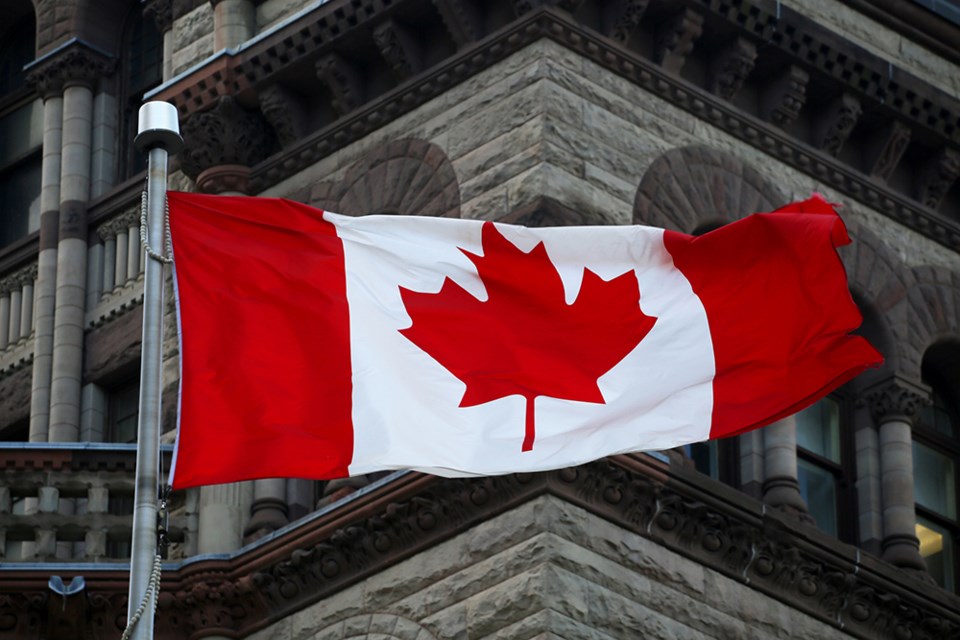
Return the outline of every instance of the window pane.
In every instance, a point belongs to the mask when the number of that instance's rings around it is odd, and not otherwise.
[[[796,415],[798,445],[809,451],[834,462],[840,463],[840,439],[839,418],[840,410],[839,403],[831,398],[824,398]]]
[[[934,390],[932,397],[933,401],[931,405],[924,406],[921,410],[920,421],[921,425],[928,428],[936,431],[950,438],[956,438],[960,437],[960,427],[952,414],[951,409],[944,397]]]
[[[111,442],[128,443],[136,442],[139,402],[139,384],[132,384],[117,390],[111,394],[109,412],[109,434]]]
[[[917,503],[942,515],[955,520],[957,516],[955,491],[956,485],[954,462],[947,456],[927,446],[913,441],[913,458],[915,482],[915,498]]]
[[[918,516],[916,527],[916,534],[920,542],[920,551],[930,574],[939,585],[946,589],[951,591],[955,590],[954,560],[955,554],[954,543],[948,530],[930,521]]]
[[[4,171],[0,171],[0,248],[26,236],[39,225],[39,214],[42,167],[42,156],[38,152],[35,156]]]
[[[703,442],[686,445],[683,448],[685,453],[694,463],[695,467],[698,471],[715,479],[719,479],[718,448],[719,450],[718,441],[713,441]]]
[[[798,462],[798,478],[801,494],[809,509],[811,515],[820,529],[832,535],[837,536],[837,497],[836,480],[832,473],[800,458]]]
[[[0,168],[26,155],[32,150],[42,145],[43,126],[42,121],[42,102],[38,99],[0,118]]]

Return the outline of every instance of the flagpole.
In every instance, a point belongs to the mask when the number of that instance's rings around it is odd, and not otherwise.
[[[149,102],[140,107],[137,137],[134,142],[138,152],[149,152],[146,214],[147,218],[145,226],[146,262],[145,266],[138,431],[130,579],[128,602],[128,634],[134,640],[151,640],[154,636],[154,615],[159,577],[158,535],[159,447],[162,376],[162,327],[164,300],[164,268],[166,192],[168,154],[178,152],[182,147],[176,107],[166,102]]]

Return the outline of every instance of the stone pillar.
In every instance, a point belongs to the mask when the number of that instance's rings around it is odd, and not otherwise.
[[[915,531],[916,521],[915,508],[912,442],[912,425],[924,405],[929,402],[930,392],[922,386],[896,376],[892,377],[867,389],[866,397],[879,432],[880,463],[883,531],[882,554],[883,559],[899,567],[926,572],[926,566],[919,552],[919,543]]]
[[[41,219],[39,239],[38,271],[35,292],[35,329],[31,392],[31,404],[29,434],[30,441],[43,442],[48,440],[54,315],[56,282],[57,247],[59,220],[62,124],[63,102],[61,94],[45,95],[41,187]],[[51,91],[56,88],[48,86]]]
[[[115,149],[118,132],[118,125],[117,121],[118,111],[117,98],[112,94],[102,91],[95,96],[93,107],[92,154],[90,178],[90,197],[95,198],[111,189],[115,180],[117,150]]]
[[[859,528],[859,545],[865,550],[877,556],[882,554],[883,527],[882,516],[883,509],[881,479],[879,434],[866,403],[859,403],[853,417],[853,426],[855,430],[856,467],[857,471],[856,488]]]
[[[797,471],[796,436],[796,420],[794,416],[789,416],[763,428],[765,478],[763,484],[763,501],[772,506],[795,515],[805,522],[814,523],[800,494]]]
[[[253,501],[251,507],[251,517],[244,530],[244,541],[249,542],[258,539],[284,526],[289,523],[287,503],[287,480],[283,478],[255,479],[253,490]]]
[[[75,42],[43,63],[46,74],[57,77],[63,88],[63,95],[59,193],[59,216],[57,234],[56,279],[50,385],[50,407],[48,441],[74,441],[79,437],[81,388],[87,268],[87,203],[91,193],[94,92],[98,83],[113,72],[113,62],[81,42]]]
[[[143,4],[144,16],[153,21],[162,35],[163,41],[162,68],[161,76],[163,83],[173,77],[173,0],[146,0]]]
[[[214,50],[218,51],[227,48],[236,48],[254,36],[256,27],[256,13],[255,6],[252,0],[211,0],[214,10]]]
[[[253,485],[249,482],[204,486],[200,488],[200,501],[198,519],[198,541],[197,550],[198,554],[215,553],[225,553],[238,549],[242,545],[243,531],[251,505],[253,496]]]
[[[93,113],[93,93],[89,85],[71,84],[64,89],[64,117],[56,297],[49,439],[53,441],[76,441],[79,435],[81,382],[84,328],[87,245],[86,204],[90,196],[92,119]]]

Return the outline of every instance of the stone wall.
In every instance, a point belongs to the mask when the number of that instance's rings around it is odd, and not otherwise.
[[[763,639],[791,637],[830,640],[849,636],[782,603],[553,496],[540,497],[488,521],[250,636],[250,640],[337,640],[345,638],[397,638],[402,640],[508,638],[512,640],[549,637],[577,639],[639,638],[652,640]]]
[[[802,199],[817,191],[842,206],[841,213],[851,226],[871,229],[906,266],[933,265],[960,270],[960,255],[904,227],[876,211],[684,111],[556,43],[542,39],[357,142],[334,153],[312,167],[268,189],[262,195],[294,197],[318,183],[339,181],[353,163],[377,146],[404,137],[429,141],[446,152],[460,182],[463,218],[499,219],[545,195],[580,213],[583,223],[627,224],[633,222],[633,205],[640,179],[658,156],[673,148],[701,144],[736,157],[781,189],[786,200]]]

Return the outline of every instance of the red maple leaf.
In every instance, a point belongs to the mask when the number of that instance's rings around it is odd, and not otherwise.
[[[646,335],[657,320],[641,312],[639,284],[633,270],[607,281],[585,268],[579,294],[573,305],[565,303],[563,283],[542,242],[526,254],[501,235],[494,224],[486,221],[482,230],[483,256],[460,250],[474,263],[489,295],[487,301],[478,300],[447,277],[438,293],[422,293],[400,287],[401,298],[414,324],[400,332],[468,386],[459,407],[474,406],[512,395],[519,395],[526,399],[526,428],[522,451],[532,450],[534,440],[534,399],[541,396],[603,404],[604,400],[596,380],[622,360]]]

